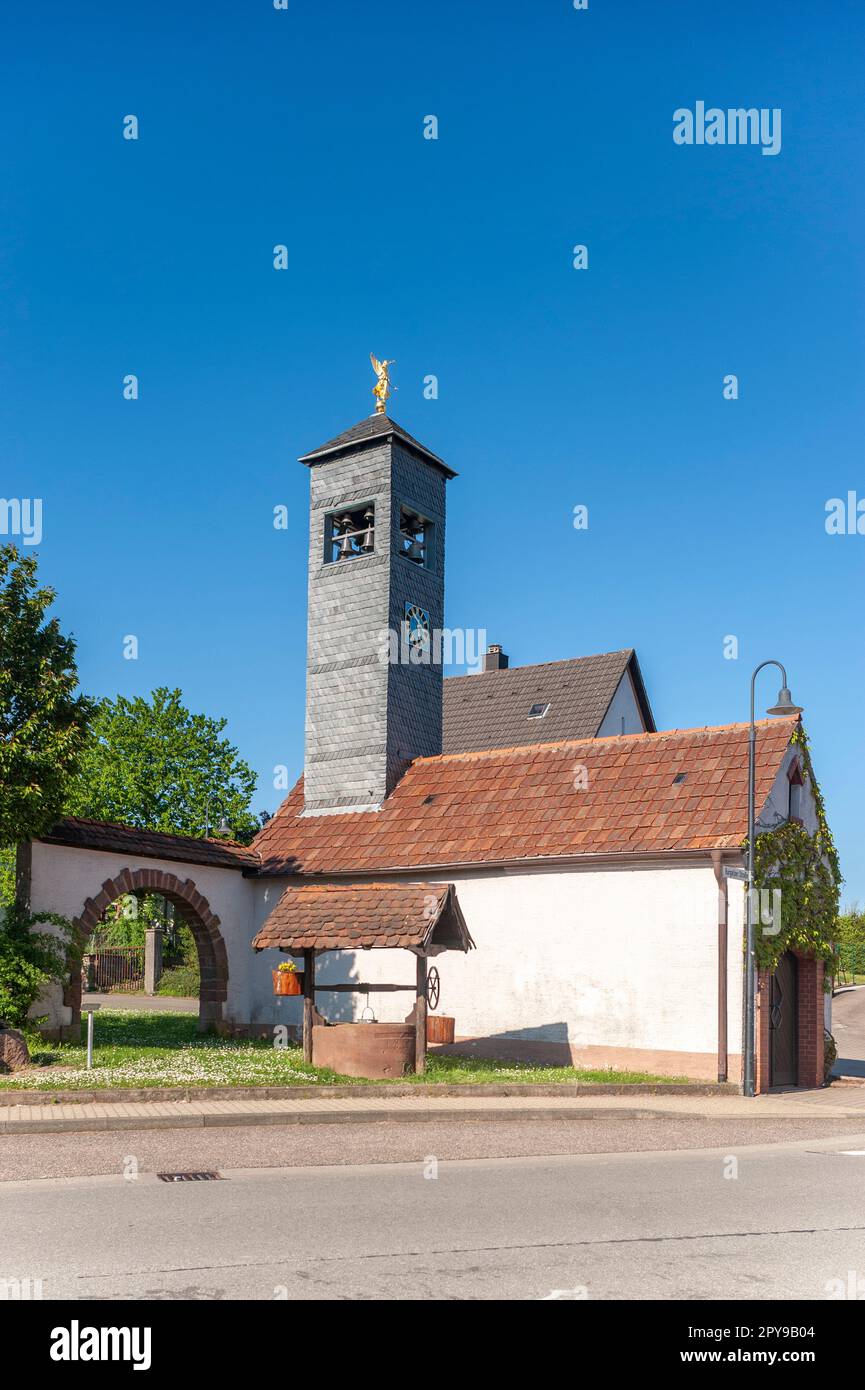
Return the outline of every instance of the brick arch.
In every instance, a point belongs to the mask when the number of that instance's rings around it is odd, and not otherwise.
[[[74,921],[82,942],[97,928],[107,907],[123,895],[140,892],[159,893],[177,907],[183,920],[193,933],[199,956],[201,982],[199,1000],[199,1027],[203,1029],[221,1021],[223,1004],[228,996],[228,959],[224,941],[220,931],[220,922],[192,879],[179,879],[175,874],[154,868],[126,869],[114,878],[106,880],[95,897],[86,899],[82,912]],[[64,1003],[72,1008],[72,1026],[80,1023],[82,994],[80,972],[76,971],[64,995]]]

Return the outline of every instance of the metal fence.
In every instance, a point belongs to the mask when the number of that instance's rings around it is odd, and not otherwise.
[[[82,959],[82,978],[84,991],[136,991],[143,988],[144,974],[144,949],[132,947],[125,948],[112,947],[99,949],[84,955]]]

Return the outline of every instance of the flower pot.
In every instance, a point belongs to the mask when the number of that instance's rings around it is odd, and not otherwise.
[[[453,1043],[455,1030],[455,1018],[449,1016],[429,1014],[427,1018],[427,1043]]]
[[[274,994],[278,996],[300,996],[303,992],[304,973],[300,971],[281,971],[276,969],[272,971]]]

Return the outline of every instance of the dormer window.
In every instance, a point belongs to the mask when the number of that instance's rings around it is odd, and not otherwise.
[[[531,719],[536,719],[543,718],[548,712],[550,708],[550,704],[536,703],[529,709],[528,716]]]
[[[419,566],[429,568],[432,560],[432,531],[433,523],[413,509],[401,505],[400,514],[399,541],[399,551],[406,559]]]
[[[788,820],[802,824],[803,791],[804,780],[800,765],[797,760],[793,765],[788,774]]]
[[[325,533],[324,560],[326,564],[339,563],[373,553],[375,546],[375,513],[374,502],[349,509],[342,509],[328,513],[325,518]]]

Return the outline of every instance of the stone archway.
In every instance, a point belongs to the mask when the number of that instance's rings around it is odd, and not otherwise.
[[[80,939],[84,942],[98,926],[107,907],[118,898],[128,893],[157,892],[174,904],[183,920],[193,933],[199,956],[201,983],[199,1001],[199,1030],[204,1030],[222,1021],[222,1008],[228,993],[228,958],[218,919],[191,879],[180,880],[175,874],[154,868],[126,868],[114,878],[106,880],[95,897],[87,899],[75,923]],[[72,1009],[71,1027],[77,1028],[80,1023],[82,996],[80,973],[76,971],[64,994],[64,1003]]]

